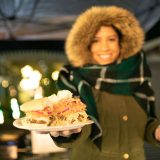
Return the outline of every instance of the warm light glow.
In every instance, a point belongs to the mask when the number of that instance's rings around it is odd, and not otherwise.
[[[18,119],[20,116],[20,112],[18,102],[16,98],[12,98],[10,102],[11,103],[12,115],[14,119]]]
[[[42,79],[43,84],[47,86],[48,84],[49,86],[50,80],[47,78],[43,78],[43,81]]]
[[[33,68],[28,65],[24,67],[23,67],[21,71],[22,72],[22,76],[24,77],[20,82],[20,87],[24,90],[33,90],[39,87],[39,84],[42,77],[42,74],[37,70],[33,70]]]
[[[55,71],[53,72],[52,73],[52,78],[53,80],[57,80],[59,75],[59,71]]]
[[[26,78],[30,77],[33,71],[33,68],[31,66],[27,65],[21,69],[22,76],[25,78]]]
[[[37,88],[38,86],[39,88],[39,81],[34,80],[30,79],[22,79],[20,82],[20,87],[24,90],[32,90]]]
[[[0,124],[3,124],[4,122],[4,117],[3,112],[0,108]]]
[[[32,74],[29,78],[35,81],[40,81],[40,80],[42,76],[42,75],[38,70],[34,70],[32,73]]]
[[[11,97],[15,97],[17,93],[17,92],[14,86],[10,86],[9,88],[9,92]]]
[[[3,80],[2,83],[2,87],[7,88],[9,86],[9,82],[7,80]]]

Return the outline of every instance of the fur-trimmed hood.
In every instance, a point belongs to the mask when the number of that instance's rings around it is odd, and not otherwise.
[[[72,65],[78,67],[90,63],[91,53],[89,49],[92,39],[102,24],[105,22],[108,24],[113,26],[119,30],[122,36],[122,38],[120,42],[120,55],[121,59],[125,59],[135,54],[142,49],[142,47],[144,40],[144,34],[143,30],[140,26],[139,23],[133,14],[127,10],[119,7],[113,6],[109,6],[111,7],[93,7],[87,10],[79,16],[74,24],[67,37],[65,47],[67,56]]]

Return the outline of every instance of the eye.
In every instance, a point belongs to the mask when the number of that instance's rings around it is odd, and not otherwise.
[[[99,41],[97,38],[94,38],[92,41],[92,43],[95,43]]]
[[[116,38],[111,38],[108,40],[112,41],[116,41]]]

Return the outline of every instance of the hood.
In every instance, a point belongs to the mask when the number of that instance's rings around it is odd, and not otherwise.
[[[121,40],[120,41],[120,57],[121,59],[125,59],[137,53],[141,50],[144,40],[144,33],[139,23],[133,14],[127,10],[119,7],[114,6],[106,7],[101,7],[97,6],[99,7],[93,7],[87,10],[79,16],[73,25],[68,35],[66,40],[65,47],[66,53],[69,60],[72,65],[78,67],[83,66],[91,62],[91,53],[89,49],[92,39],[102,24],[112,25],[113,26],[118,29],[122,36]]]

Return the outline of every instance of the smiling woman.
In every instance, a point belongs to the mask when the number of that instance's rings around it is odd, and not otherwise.
[[[65,147],[72,147],[72,152],[71,159],[76,160],[86,159],[91,160],[118,160],[120,159],[145,160],[144,147],[144,140],[153,144],[159,145],[160,137],[160,129],[158,126],[160,122],[156,116],[154,109],[154,103],[155,99],[150,83],[151,73],[144,54],[142,50],[144,39],[144,33],[139,23],[132,13],[122,8],[114,6],[106,7],[101,7],[97,6],[87,10],[78,17],[67,37],[66,44],[66,52],[70,65],[64,65],[60,72],[57,85],[58,85],[60,89],[67,89],[71,91],[77,96],[78,94],[87,107],[87,113],[95,123],[80,129],[80,133],[70,132],[67,134],[54,134],[50,133],[54,141],[59,145]]]
[[[101,65],[104,65],[109,64],[114,62],[118,59],[120,50],[119,38],[118,34],[114,29],[113,27],[108,26],[101,26],[100,28],[93,39],[92,43],[91,44],[91,50],[93,59],[93,63],[97,63]]]

